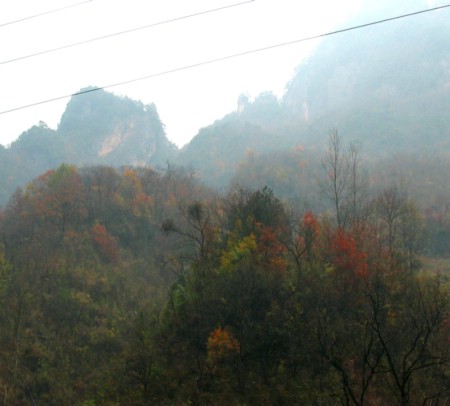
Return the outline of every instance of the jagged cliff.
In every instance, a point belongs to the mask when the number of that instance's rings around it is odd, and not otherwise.
[[[0,169],[3,175],[0,179],[0,206],[4,204],[17,187],[21,187],[40,174],[63,163],[73,164],[79,166],[104,165],[120,166],[125,165],[163,167],[166,162],[172,160],[177,152],[177,147],[167,139],[164,128],[154,104],[146,105],[140,102],[117,96],[102,90],[71,98],[57,128],[53,130],[42,122],[26,131],[8,148],[0,148]]]

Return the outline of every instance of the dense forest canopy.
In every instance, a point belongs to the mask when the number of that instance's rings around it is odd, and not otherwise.
[[[316,404],[413,404],[449,401],[449,267],[447,259],[450,224],[449,213],[422,212],[401,183],[387,183],[375,189],[366,181],[369,174],[354,146],[347,150],[336,131],[331,133],[316,187],[308,191],[329,202],[323,212],[308,210],[298,203],[277,197],[270,188],[250,189],[236,185],[221,195],[198,183],[194,173],[168,166],[162,174],[148,168],[94,166],[79,169],[67,165],[48,171],[15,193],[0,216],[0,300],[4,309],[1,318],[0,382],[5,394],[5,404],[185,404]]]

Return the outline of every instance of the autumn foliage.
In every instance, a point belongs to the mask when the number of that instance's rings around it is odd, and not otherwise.
[[[207,354],[208,360],[211,364],[215,365],[238,354],[240,348],[239,343],[233,335],[226,329],[219,327],[211,332],[208,338],[207,343]]]
[[[114,263],[118,262],[119,253],[118,255],[119,250],[118,245],[116,239],[111,236],[103,225],[97,223],[92,227],[91,231],[92,239],[99,254],[102,259]]]
[[[335,267],[338,274],[346,275],[350,278],[366,278],[368,274],[367,254],[359,250],[355,239],[349,232],[345,232],[343,229],[339,228],[332,237],[331,243],[331,247],[332,262]]]
[[[199,185],[188,173],[171,168],[161,174],[149,169],[77,168],[65,165],[41,176],[15,195],[0,213],[0,306],[8,311],[0,312],[0,391],[4,405],[60,404],[65,405],[159,405],[318,404],[374,405],[443,404],[450,400],[448,385],[448,353],[449,321],[448,279],[416,268],[418,234],[417,212],[400,206],[395,221],[388,222],[376,209],[341,228],[325,213],[303,212],[282,202],[268,187],[255,191],[237,188],[222,197]]]

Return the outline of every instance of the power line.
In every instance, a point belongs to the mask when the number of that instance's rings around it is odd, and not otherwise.
[[[450,7],[450,4],[428,9],[379,20],[367,23],[333,31],[321,34],[281,43],[241,52],[196,63],[148,75],[98,87],[82,90],[73,94],[60,96],[40,101],[3,111],[0,111],[0,115],[39,105],[98,91],[149,79],[199,67],[220,62],[227,60],[236,58],[251,54],[291,45],[311,40],[342,33],[392,21],[434,11]]]
[[[86,0],[77,3],[65,6],[60,8],[54,9],[48,11],[33,15],[25,17],[15,20],[0,24],[0,28],[5,26],[14,24],[22,22],[28,20],[51,14],[64,10],[82,5],[94,1],[92,0]]]
[[[65,49],[78,46],[97,41],[138,31],[182,20],[207,14],[212,13],[254,2],[256,0],[247,0],[242,2],[224,6],[195,13],[158,22],[125,30],[77,42],[46,50],[23,56],[0,62],[0,65],[6,64],[42,55],[59,51]]]

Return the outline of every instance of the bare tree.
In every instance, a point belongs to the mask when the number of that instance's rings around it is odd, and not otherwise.
[[[360,147],[355,143],[351,143],[349,148],[348,157],[348,183],[347,206],[349,218],[352,224],[359,223],[362,221],[367,214],[367,181],[360,168]]]
[[[338,227],[344,227],[346,218],[344,210],[344,201],[346,197],[350,176],[350,171],[348,158],[342,151],[342,142],[340,137],[339,137],[337,129],[332,129],[329,137],[327,153],[322,160],[322,165],[325,175],[325,179],[320,184],[322,191],[328,199],[332,202]]]

